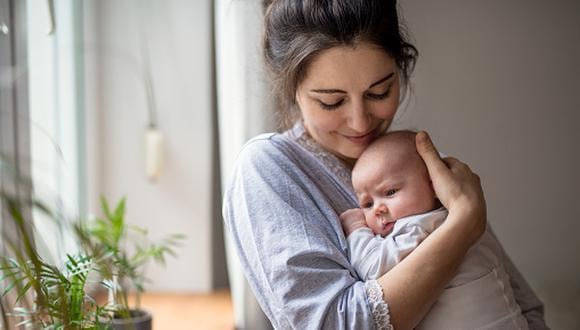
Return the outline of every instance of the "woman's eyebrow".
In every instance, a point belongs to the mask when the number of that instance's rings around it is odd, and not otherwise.
[[[373,83],[369,86],[369,89],[375,86],[380,84],[394,76],[394,72],[392,72],[383,78]]]
[[[309,91],[312,92],[326,94],[333,94],[340,93],[345,94],[348,92],[338,89],[313,89]],[[390,79],[394,75],[394,71],[388,74],[388,75],[373,83],[368,87],[369,89],[384,82],[385,81]]]
[[[343,93],[346,94],[346,91],[341,90],[337,89],[314,89],[309,91],[311,91],[311,92],[327,94]]]

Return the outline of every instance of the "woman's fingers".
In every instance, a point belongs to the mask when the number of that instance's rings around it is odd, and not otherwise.
[[[461,162],[457,159],[449,156],[442,159],[445,164],[450,168],[454,165],[459,163]]]
[[[479,186],[480,182],[480,178],[478,174],[476,173],[466,164],[453,157],[446,157],[442,159],[443,161],[447,166],[454,174],[459,175],[459,171],[464,173],[464,175],[469,176],[471,180],[472,178]]]
[[[464,163],[453,157],[446,157],[442,159],[442,160],[452,172],[462,171],[467,172],[471,174],[473,173],[467,164]]]
[[[416,134],[416,147],[419,154],[422,158],[425,163],[431,178],[439,177],[446,174],[449,170],[447,166],[440,157],[438,152],[427,133],[423,131]]]
[[[440,201],[449,211],[450,217],[447,219],[463,219],[460,223],[470,225],[473,229],[474,238],[478,238],[485,229],[486,219],[486,206],[479,176],[472,171],[466,164],[455,158],[451,157],[440,158],[436,148],[429,137],[426,132],[419,132],[416,137],[416,145],[418,152],[423,159],[426,165],[433,184],[433,188],[437,197]]]
[[[432,181],[435,192],[440,201],[449,209],[453,208],[458,202],[467,201],[471,203],[481,204],[481,199],[480,195],[481,187],[478,176],[464,163],[453,157],[446,157],[441,159],[437,150],[426,132],[419,132],[416,137],[416,144],[418,152],[425,162],[427,168]]]

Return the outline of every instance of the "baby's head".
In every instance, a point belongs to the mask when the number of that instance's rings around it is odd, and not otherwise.
[[[355,165],[352,174],[352,181],[360,206],[364,211],[366,223],[374,233],[384,236],[392,230],[395,221],[403,217],[427,212],[436,208],[438,204],[425,163],[417,152],[415,144],[415,132],[407,131],[395,131],[389,133],[373,142],[362,154]]]

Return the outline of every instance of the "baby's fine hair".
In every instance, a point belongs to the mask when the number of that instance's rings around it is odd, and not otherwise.
[[[394,139],[395,140],[403,141],[403,143],[407,144],[416,151],[415,138],[417,131],[409,130],[398,130],[394,131],[390,131],[379,137],[368,146],[363,152],[359,158],[353,169],[354,170],[361,161],[365,161],[369,154],[379,151],[384,148],[386,143],[390,142]],[[417,156],[420,157],[418,154],[417,152]]]
[[[415,148],[415,138],[418,131],[408,130],[397,130],[393,131],[390,131],[379,137],[372,143],[367,148],[363,154],[371,151],[379,147],[387,141],[394,139],[403,141],[410,144]]]

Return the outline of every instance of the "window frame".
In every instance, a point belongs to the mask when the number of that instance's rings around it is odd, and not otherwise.
[[[0,66],[3,72],[0,88],[0,154],[4,163],[0,171],[0,189],[21,200],[30,200],[32,192],[32,186],[19,184],[19,180],[30,177],[30,127],[28,119],[28,77],[24,74],[28,59],[27,46],[26,1],[13,0],[0,0],[0,24],[5,24],[8,28],[7,33],[0,32]],[[15,223],[4,221],[0,223],[2,237],[15,237],[14,242],[19,243],[21,235],[18,231]],[[4,199],[0,203],[0,211],[3,219],[9,219]],[[30,221],[32,212],[29,206],[24,205],[22,211],[25,219]],[[1,239],[3,254],[7,252]],[[26,223],[28,230],[30,229],[30,223]]]

